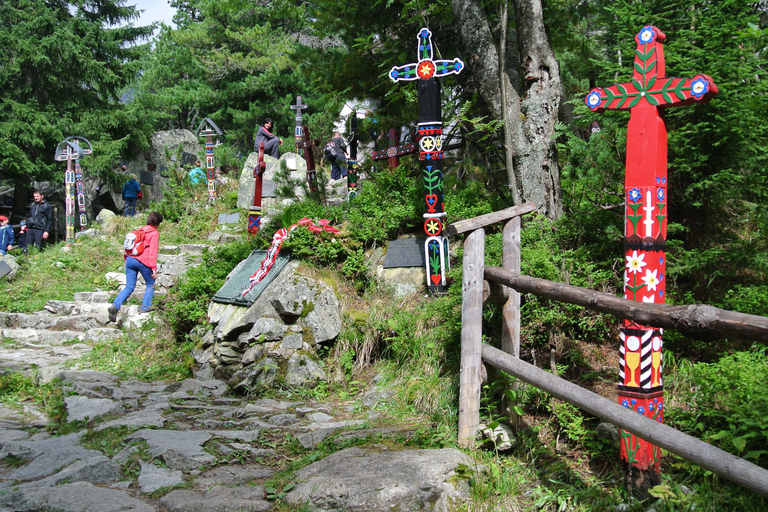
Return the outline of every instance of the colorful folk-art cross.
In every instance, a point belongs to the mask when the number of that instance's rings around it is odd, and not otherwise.
[[[630,82],[591,90],[585,100],[588,107],[596,112],[610,110],[629,110],[625,183],[625,299],[655,303],[665,303],[666,271],[665,247],[667,224],[667,133],[658,109],[709,101],[719,89],[708,75],[697,75],[692,79],[666,77],[663,43],[665,36],[657,27],[646,26],[637,35],[633,77]],[[625,320],[620,333],[622,357],[618,398],[619,403],[659,422],[663,421],[662,350],[662,329]],[[620,450],[622,459],[629,467],[628,482],[631,487],[646,489],[660,482],[660,448],[622,429]]]
[[[349,157],[347,160],[348,169],[347,180],[348,200],[352,200],[357,194],[358,169],[357,154],[358,145],[357,122],[357,112],[352,112],[350,116],[350,129],[349,150]]]
[[[82,170],[78,160],[83,156],[92,153],[92,147],[89,141],[81,137],[69,137],[58,144],[55,154],[55,161],[67,161],[67,168],[65,172],[65,200],[66,246],[71,246],[75,240],[74,234],[75,214],[75,193],[77,181],[77,201],[80,213],[81,232],[86,224],[85,209],[85,202],[82,181]],[[87,149],[81,146],[81,141],[88,145]]]
[[[248,223],[248,228],[247,230],[250,235],[256,235],[260,229],[261,217],[262,190],[263,180],[263,175],[266,169],[266,163],[264,159],[265,147],[264,141],[259,142],[258,162],[253,171],[254,183],[254,194],[252,206],[249,210]]]
[[[419,114],[418,134],[419,146],[419,159],[422,163],[423,176],[425,187],[425,199],[427,211],[424,215],[424,230],[428,237],[425,244],[427,287],[431,293],[439,293],[444,291],[446,287],[445,275],[448,256],[448,240],[443,234],[443,224],[446,215],[444,207],[442,161],[443,157],[442,144],[442,120],[439,77],[460,73],[465,64],[458,58],[451,60],[433,60],[432,32],[427,28],[422,28],[417,36],[418,44],[418,63],[392,67],[388,75],[394,82],[418,80]]]
[[[309,108],[306,104],[302,104],[302,100],[301,96],[297,96],[295,105],[290,106],[291,110],[296,110],[295,124],[296,122],[295,133],[295,142],[298,149],[298,155],[303,156],[304,141],[302,117],[302,110]]]
[[[214,147],[222,144],[221,139],[223,133],[213,121],[209,118],[205,118],[198,127],[195,134],[199,137],[204,136],[206,139],[205,145],[206,157],[207,177],[209,201],[215,200],[217,192],[215,170]],[[215,143],[214,136],[216,137]]]
[[[415,153],[415,144],[413,143],[398,145],[399,135],[397,130],[393,128],[388,131],[388,148],[381,150],[372,152],[371,159],[375,161],[386,159],[388,159],[388,165],[390,169],[396,168],[399,164],[399,157],[410,154]]]

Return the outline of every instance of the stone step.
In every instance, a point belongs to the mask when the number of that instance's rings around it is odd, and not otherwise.
[[[110,322],[107,315],[107,305],[103,305],[103,313],[87,314],[78,314],[67,316],[54,316],[47,312],[43,312],[31,314],[15,313],[8,313],[0,312],[0,329],[35,329],[55,331],[78,331],[83,332],[93,328],[104,327]]]
[[[111,302],[116,294],[115,292],[105,291],[96,291],[94,292],[78,292],[73,295],[73,300],[76,302],[99,303],[107,303]]]

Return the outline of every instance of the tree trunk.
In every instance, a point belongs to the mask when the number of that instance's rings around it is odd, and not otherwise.
[[[518,38],[518,61],[524,72],[521,83],[517,84],[522,96],[518,93],[512,80],[521,81],[520,77],[512,70],[502,73],[499,49],[479,0],[451,0],[452,8],[467,56],[467,71],[469,81],[477,90],[492,116],[505,121],[505,135],[509,184],[515,203],[533,202],[541,212],[554,219],[562,213],[559,173],[553,136],[559,108],[561,84],[558,64],[551,49],[544,27],[541,0],[513,0]],[[512,46],[507,42],[505,52]]]

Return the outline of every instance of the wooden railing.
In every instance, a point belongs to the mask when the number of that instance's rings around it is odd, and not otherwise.
[[[727,311],[704,305],[681,306],[641,303],[594,291],[526,276],[520,274],[520,240],[521,216],[536,209],[532,204],[524,204],[480,217],[451,224],[444,231],[450,235],[469,232],[464,243],[462,311],[462,335],[458,435],[460,444],[468,448],[474,447],[480,420],[480,393],[482,382],[482,361],[488,363],[599,418],[611,423],[741,486],[768,497],[768,471],[756,465],[622,406],[519,359],[520,325],[520,293],[530,293],[636,321],[642,324],[675,329],[687,334],[698,336],[720,334],[768,342],[768,318]],[[482,344],[483,300],[503,301],[501,350]],[[498,222],[506,222],[502,232],[503,268],[484,266],[485,227]]]

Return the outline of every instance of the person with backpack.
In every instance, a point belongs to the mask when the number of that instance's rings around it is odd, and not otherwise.
[[[157,259],[159,239],[158,227],[163,220],[162,213],[152,212],[148,215],[147,225],[135,231],[129,233],[124,244],[125,254],[124,253],[125,263],[126,285],[108,309],[109,319],[114,324],[117,320],[117,313],[122,305],[134,291],[139,272],[144,279],[146,286],[141,308],[141,313],[148,313],[151,309],[155,280],[157,276]],[[131,247],[126,247],[129,243]]]
[[[124,215],[127,217],[131,217],[135,215],[137,202],[141,194],[141,190],[135,174],[131,174],[128,182],[124,186],[122,190],[122,197],[125,203],[125,208]]]
[[[333,138],[326,146],[324,150],[324,155],[331,163],[331,180],[340,180],[347,177],[346,149],[346,145],[339,131],[333,133]]]

